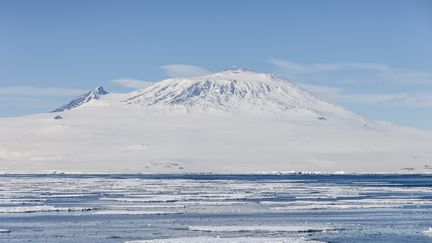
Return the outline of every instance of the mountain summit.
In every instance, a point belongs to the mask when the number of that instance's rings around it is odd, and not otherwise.
[[[77,107],[89,102],[89,101],[94,100],[100,99],[101,97],[108,94],[108,92],[104,90],[103,86],[99,86],[94,89],[74,99],[67,104],[52,111],[53,112],[61,112],[67,110],[69,110]]]
[[[170,108],[181,108],[189,111],[194,110],[215,110],[233,112],[241,110],[246,111],[256,110],[274,112],[281,112],[294,109],[304,109],[321,114],[322,113],[337,113],[346,112],[341,108],[316,97],[288,80],[272,74],[254,72],[246,69],[227,69],[220,72],[198,77],[180,78],[173,78],[164,80],[144,89],[136,91],[123,101],[129,104],[136,104],[144,106],[153,106],[157,105]]]

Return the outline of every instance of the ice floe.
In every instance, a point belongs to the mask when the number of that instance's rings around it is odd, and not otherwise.
[[[46,205],[42,205],[40,206],[28,206],[8,207],[0,207],[0,213],[25,213],[46,212],[83,212],[95,210],[98,210],[98,208],[91,208],[71,207],[58,207]]]
[[[339,229],[333,226],[319,225],[293,225],[279,226],[281,225],[274,226],[264,225],[246,226],[229,225],[225,226],[189,226],[188,229],[192,231],[216,232],[282,232],[303,233],[320,232],[337,230]]]
[[[92,214],[101,215],[155,215],[174,214],[180,214],[183,212],[178,212],[158,211],[154,211],[136,210],[100,210],[102,211],[97,211]]]
[[[232,238],[212,237],[200,236],[198,237],[189,237],[177,238],[163,239],[145,240],[127,241],[124,243],[182,243],[186,242],[191,243],[318,243],[322,241],[309,240],[301,237],[297,238],[291,237],[293,238],[275,238],[265,237],[267,238],[259,237],[238,237]]]
[[[422,232],[428,235],[432,236],[432,227],[431,227],[427,230],[426,230]]]

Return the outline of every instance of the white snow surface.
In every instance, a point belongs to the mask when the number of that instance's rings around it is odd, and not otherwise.
[[[399,127],[388,123],[373,121],[318,98],[289,81],[271,74],[258,73],[242,69],[233,69],[199,77],[166,79],[147,88],[124,94],[106,94],[61,112],[0,119],[0,169],[7,173],[48,173],[57,172],[80,173],[188,173],[193,172],[232,173],[258,173],[292,171],[351,172],[390,172],[395,173],[418,172],[432,172],[432,133],[412,128]],[[53,119],[58,114],[63,119]]]

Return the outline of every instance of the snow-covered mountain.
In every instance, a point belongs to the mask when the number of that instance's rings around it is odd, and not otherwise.
[[[346,112],[339,107],[330,104],[314,96],[287,80],[272,74],[260,73],[253,72],[245,69],[228,69],[223,71],[205,76],[189,78],[175,78],[162,81],[146,89],[136,91],[124,101],[128,104],[138,104],[145,106],[161,105],[167,107],[184,109],[189,111],[194,110],[215,110],[231,112],[258,110],[272,112],[282,112],[294,109],[308,109],[317,113],[327,112],[340,113]]]
[[[369,120],[357,114],[325,101],[300,88],[292,82],[272,74],[258,73],[242,69],[230,69],[199,77],[174,78],[161,81],[147,88],[124,94],[107,93],[101,87],[75,99],[68,104],[56,110],[57,114],[47,113],[16,118],[0,118],[0,167],[7,172],[39,172],[62,171],[70,172],[159,173],[212,172],[220,173],[243,172],[301,171],[394,172],[428,172],[432,166],[432,133]]]
[[[106,95],[109,93],[101,86],[99,86],[92,90],[74,99],[67,104],[52,111],[53,112],[59,112],[72,109],[76,107],[80,106],[92,100],[99,99],[104,95]]]

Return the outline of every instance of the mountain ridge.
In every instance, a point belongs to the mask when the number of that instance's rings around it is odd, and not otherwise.
[[[189,112],[194,110],[207,111],[241,112],[252,112],[256,110],[274,113],[279,113],[295,109],[304,109],[315,113],[319,116],[325,116],[329,114],[336,114],[347,117],[363,119],[360,115],[328,102],[316,96],[286,79],[276,75],[267,73],[258,73],[244,68],[232,69],[233,68],[206,75],[194,77],[171,78],[160,81],[146,88],[137,90],[127,94],[123,94],[123,97],[119,102],[129,105],[137,105],[142,107],[157,106],[170,110],[177,109],[185,110]],[[55,110],[58,111],[64,111],[66,106],[70,109],[86,104],[90,99],[80,97],[74,99],[87,100],[75,106],[69,105],[77,103],[73,101]],[[92,99],[101,99],[100,95]],[[83,96],[89,96],[90,92]]]
[[[54,112],[60,112],[78,107],[93,100],[97,100],[101,98],[103,96],[109,94],[102,86],[97,86],[96,88],[88,92],[77,97],[68,103],[50,112],[56,113]]]

